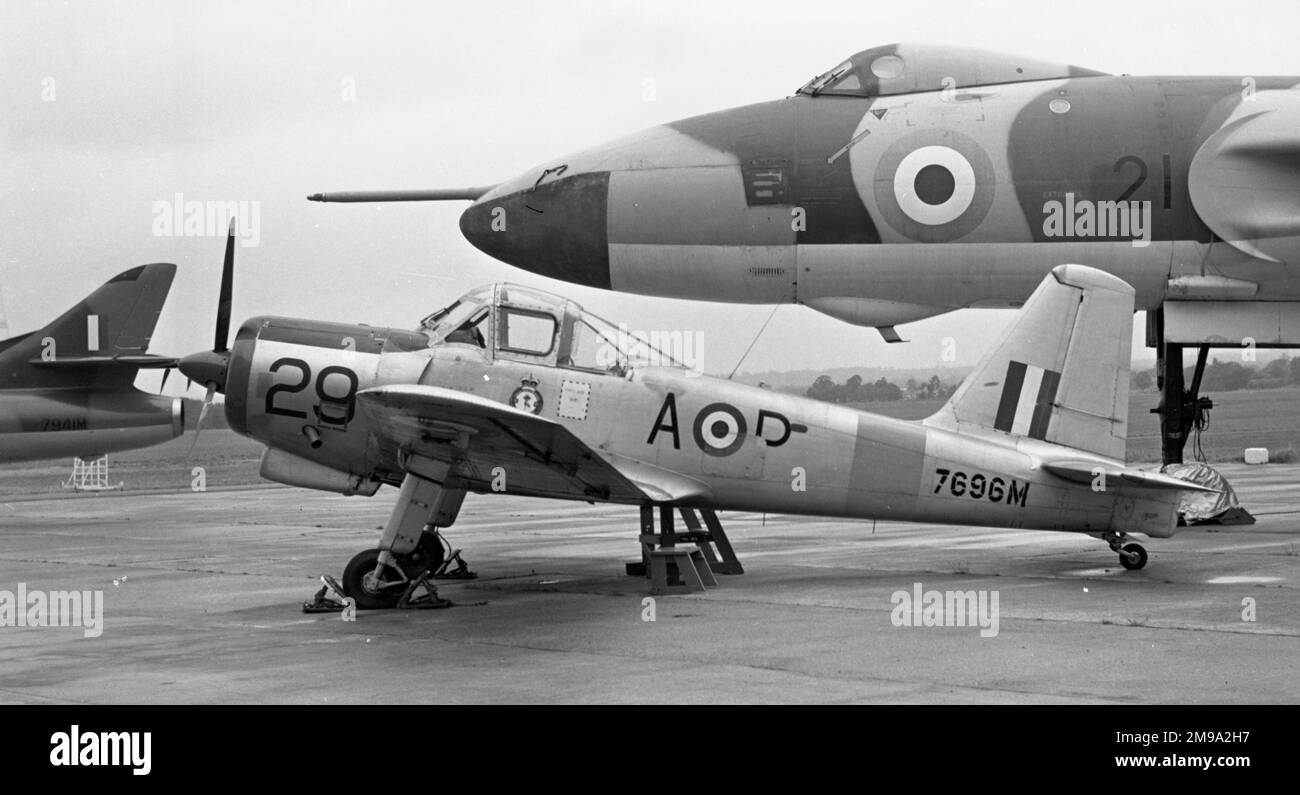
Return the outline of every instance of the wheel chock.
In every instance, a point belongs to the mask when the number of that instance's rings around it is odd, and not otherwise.
[[[461,556],[461,550],[454,550],[452,554],[444,560],[432,576],[437,579],[477,579],[477,573],[470,571],[467,564]],[[453,571],[448,569],[454,561],[457,565]]]
[[[331,575],[321,575],[323,586],[314,596],[312,600],[304,602],[302,608],[304,613],[319,613],[340,612],[344,610],[347,605],[343,590],[337,581]]]
[[[409,584],[396,605],[397,609],[442,609],[452,607],[453,603],[449,600],[443,599],[438,596],[437,588],[430,582],[431,572],[426,571]]]

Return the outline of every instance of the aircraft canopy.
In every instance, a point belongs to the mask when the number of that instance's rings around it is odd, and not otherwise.
[[[482,349],[486,355],[620,376],[637,367],[685,367],[679,361],[623,325],[615,325],[585,310],[574,301],[535,289],[507,283],[497,283],[472,290],[450,305],[426,317],[418,329],[427,334],[431,345],[464,344]]]
[[[1098,76],[1106,73],[1065,64],[1059,64],[977,49],[937,45],[891,44],[862,51],[808,82],[796,92],[806,96],[838,96],[871,97],[950,89],[959,89],[1016,82]]]

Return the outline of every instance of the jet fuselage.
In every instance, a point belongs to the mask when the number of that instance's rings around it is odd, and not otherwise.
[[[831,88],[673,122],[543,164],[483,194],[462,216],[461,229],[476,247],[517,267],[570,282],[641,294],[752,303],[801,303],[856,324],[887,326],[966,307],[1007,307],[1021,304],[1051,268],[1063,262],[1083,263],[1121,277],[1135,288],[1137,309],[1154,309],[1167,299],[1300,301],[1300,228],[1290,223],[1259,230],[1234,212],[1285,216],[1300,199],[1279,198],[1278,186],[1291,188],[1291,163],[1280,150],[1235,150],[1214,136],[1252,117],[1299,120],[1290,98],[1298,77],[1158,77],[1116,76],[989,55],[963,55],[898,46],[866,51],[850,60],[862,77],[848,92]],[[1223,207],[1200,195],[1225,196],[1233,181],[1259,173],[1274,183],[1253,192],[1267,207]],[[914,71],[871,83],[874,72],[902,69],[893,58]]]

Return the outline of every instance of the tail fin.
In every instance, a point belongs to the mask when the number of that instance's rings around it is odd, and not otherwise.
[[[985,430],[1038,439],[1120,460],[1125,457],[1134,289],[1118,277],[1081,265],[1060,265],[1049,274],[1025,304],[1018,317],[943,408],[924,424],[961,431]]]
[[[133,268],[118,275],[40,330],[0,342],[0,388],[130,385],[139,367],[161,366],[164,361],[145,355],[176,271],[174,264],[156,263]]]

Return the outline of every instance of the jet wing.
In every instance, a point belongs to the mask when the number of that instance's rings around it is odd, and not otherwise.
[[[451,464],[456,475],[478,490],[490,490],[494,481],[504,475],[506,492],[525,495],[639,504],[647,501],[680,503],[703,500],[711,495],[706,484],[631,458],[594,451],[560,423],[481,397],[438,387],[413,385],[380,387],[363,390],[357,394],[358,405],[382,437],[404,450]]]
[[[1099,475],[1098,469],[1104,474],[1108,486],[1126,486],[1154,490],[1219,493],[1218,490],[1156,472],[1151,472],[1112,465],[1104,465],[1100,462],[1090,461],[1055,461],[1042,463],[1043,469],[1058,477],[1077,483],[1092,483]]]

